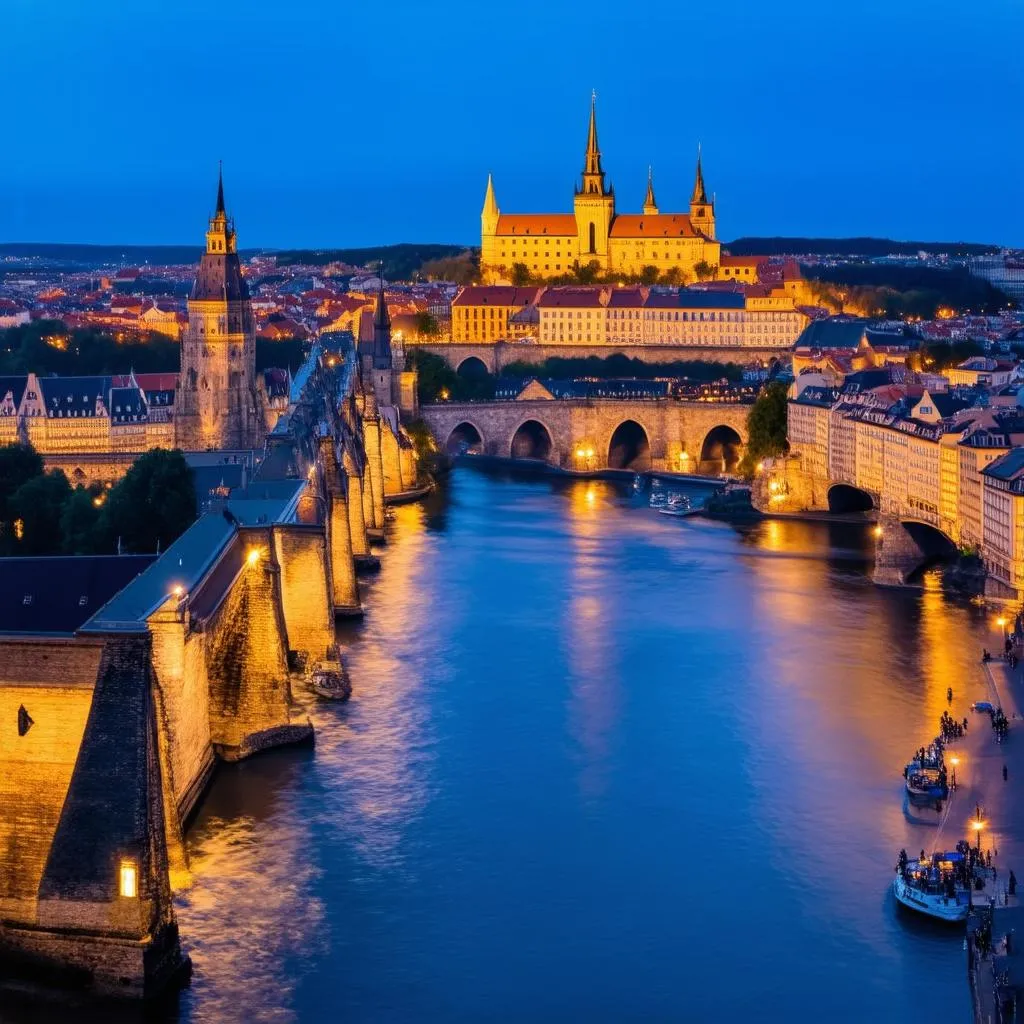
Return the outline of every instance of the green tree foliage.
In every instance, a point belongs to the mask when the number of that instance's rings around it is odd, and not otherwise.
[[[462,373],[456,373],[442,357],[414,348],[408,355],[408,366],[415,367],[418,373],[418,394],[420,402],[428,404],[439,401],[449,400],[462,401],[494,398],[494,378],[484,371],[477,374],[468,369]]]
[[[479,257],[470,250],[455,256],[426,261],[419,269],[419,276],[429,281],[449,281],[461,285],[468,285],[476,282],[479,277]]]
[[[718,265],[709,263],[705,260],[701,260],[694,265],[694,273],[698,281],[702,281],[714,279],[718,270]]]
[[[59,525],[62,551],[68,554],[81,555],[105,552],[108,548],[104,532],[100,527],[101,514],[96,502],[101,501],[99,488],[89,490],[79,485],[69,496],[62,510]]]
[[[429,312],[418,312],[415,316],[417,334],[421,337],[437,337],[440,333],[440,327],[436,318]]]
[[[804,266],[804,273],[809,279],[833,286],[832,294],[865,314],[932,319],[942,306],[959,312],[995,313],[1013,304],[1006,294],[986,280],[973,276],[964,266],[945,268],[927,266],[860,263],[848,263],[835,266]]]
[[[658,268],[652,265],[648,265],[643,268],[640,275],[640,280],[643,285],[653,285],[657,283],[659,278]]]
[[[289,368],[294,372],[301,366],[310,347],[308,343],[298,339],[291,339],[273,340],[256,338],[255,363],[257,372],[272,368]],[[178,369],[177,364],[174,369]]]
[[[740,468],[746,475],[752,475],[755,464],[763,458],[780,455],[788,449],[787,432],[787,386],[780,382],[773,382],[764,387],[750,410],[747,423],[748,443]]]
[[[734,363],[723,363],[701,360],[682,360],[660,363],[648,363],[636,358],[617,353],[606,357],[591,356],[574,358],[552,357],[538,363],[519,361],[506,365],[501,376],[518,378],[533,377],[561,379],[583,377],[592,377],[600,379],[621,378],[652,379],[658,377],[688,378],[695,381],[706,381],[726,379],[733,383],[742,379],[742,367]]]
[[[525,286],[531,284],[532,278],[528,267],[525,263],[517,262],[512,264],[511,278],[512,284],[517,287]]]
[[[139,458],[108,495],[101,518],[101,527],[114,544],[120,539],[121,550],[132,553],[148,553],[165,549],[195,520],[196,498],[193,473],[180,450],[153,449]]]
[[[133,368],[137,372],[164,372],[177,371],[179,364],[179,344],[165,336],[151,333],[119,342],[107,333],[91,329],[68,331],[60,321],[42,320],[0,331],[0,374],[25,374],[32,372],[42,375],[66,375],[126,373]]]
[[[13,535],[13,521],[15,517],[11,512],[10,503],[13,496],[26,482],[43,474],[44,464],[40,455],[29,445],[11,444],[0,447],[0,540],[10,539]]]
[[[61,523],[64,509],[71,495],[71,488],[63,472],[58,469],[34,477],[22,484],[10,499],[10,510],[13,520],[21,522],[21,536],[14,538],[17,553],[23,555],[39,555],[50,554],[61,550]]]
[[[930,343],[923,346],[921,352],[924,370],[935,372],[958,365],[967,359],[985,353],[982,345],[976,342],[965,340],[963,341]]]

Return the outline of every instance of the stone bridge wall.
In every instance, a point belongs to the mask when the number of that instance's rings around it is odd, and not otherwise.
[[[749,406],[731,403],[696,403],[671,400],[534,400],[495,402],[444,403],[422,406],[421,413],[442,450],[460,424],[471,424],[482,437],[484,454],[510,458],[515,431],[527,421],[536,421],[545,427],[553,443],[549,463],[568,469],[606,469],[612,436],[620,425],[630,420],[644,428],[651,451],[653,469],[698,471],[707,437],[716,427],[727,426],[736,431],[742,443],[746,444]],[[593,456],[581,461],[575,453],[580,450],[595,452]]]
[[[478,358],[493,375],[512,363],[520,361],[539,363],[549,358],[586,358],[592,356],[603,358],[618,354],[650,363],[665,363],[686,360],[700,360],[744,365],[753,362],[767,362],[774,358],[783,358],[789,353],[789,348],[773,348],[655,345],[618,346],[608,345],[585,346],[569,345],[544,345],[533,343],[498,342],[493,344],[440,343],[407,345],[409,353],[421,350],[443,357],[456,371],[468,358]]]

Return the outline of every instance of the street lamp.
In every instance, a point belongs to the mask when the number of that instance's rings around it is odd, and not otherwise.
[[[980,856],[981,850],[981,843],[982,833],[985,823],[981,820],[975,820],[971,822],[971,826],[976,834],[976,847]]]

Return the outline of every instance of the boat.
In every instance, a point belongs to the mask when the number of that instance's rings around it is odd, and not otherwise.
[[[908,859],[902,850],[892,886],[896,901],[909,909],[941,921],[955,923],[965,921],[972,904],[964,854],[959,851],[936,853],[924,860]]]
[[[325,699],[346,701],[351,695],[352,687],[347,671],[335,646],[331,647],[326,658],[316,662],[309,671],[308,680],[311,687],[316,694]]]
[[[652,491],[649,501],[650,507],[656,509],[664,509],[668,503],[668,496],[665,492],[658,490],[660,491]]]
[[[908,771],[905,784],[908,795],[913,798],[932,800],[944,800],[949,796],[949,789],[945,769],[923,768],[915,768]]]
[[[928,771],[944,771],[945,767],[943,755],[944,744],[940,738],[936,738],[929,746],[918,751],[912,761],[906,764],[903,771],[904,778],[908,778],[913,772]]]

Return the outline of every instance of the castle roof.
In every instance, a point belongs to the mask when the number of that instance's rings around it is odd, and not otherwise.
[[[525,306],[534,303],[541,289],[537,287],[491,286],[471,286],[462,287],[458,294],[452,301],[452,306],[479,306],[486,305],[500,307]]]
[[[496,234],[508,236],[543,235],[577,237],[577,222],[574,214],[501,214],[498,219]]]
[[[240,301],[249,299],[249,289],[242,275],[240,259],[237,253],[207,253],[202,255],[190,299],[197,301]]]
[[[538,307],[549,308],[595,308],[603,306],[607,297],[607,289],[601,286],[580,286],[548,287],[537,303]]]
[[[621,214],[616,216],[612,222],[610,233],[610,238],[698,237],[698,233],[694,228],[687,214],[667,214],[647,215]]]

